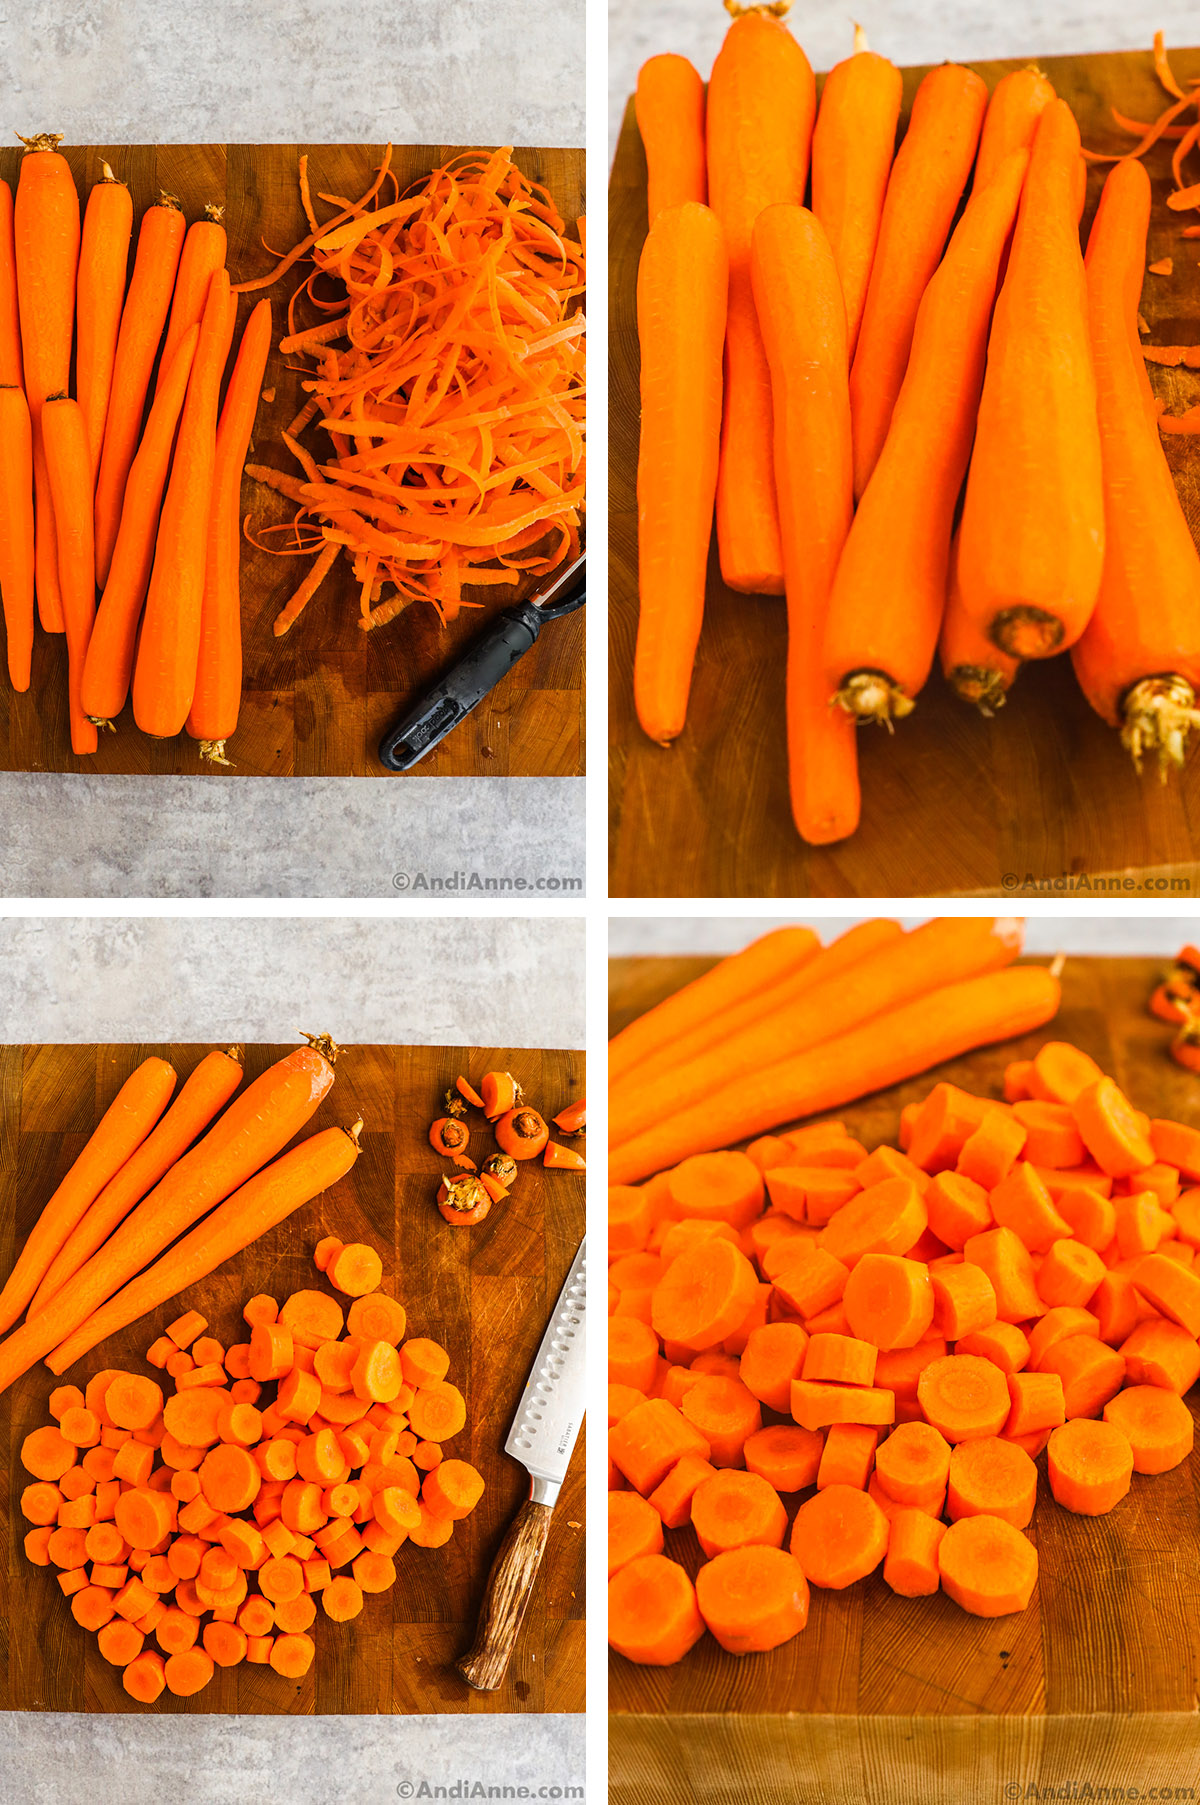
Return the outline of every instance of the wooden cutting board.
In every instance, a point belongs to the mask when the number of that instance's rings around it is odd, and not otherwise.
[[[611,892],[620,895],[914,895],[1015,893],[1024,881],[1112,875],[1180,879],[1181,892],[1200,878],[1200,760],[1162,787],[1153,771],[1138,779],[1116,737],[1086,705],[1065,656],[1023,670],[1008,705],[990,723],[957,700],[937,673],[893,738],[872,729],[859,734],[864,817],[856,836],[833,847],[807,848],[791,826],[783,743],[785,615],[782,599],[735,595],[720,583],[714,551],[687,730],[665,751],[642,735],[633,712],[631,674],[637,610],[636,475],[639,410],[634,279],[646,228],[645,162],[629,103],[610,188],[610,297]],[[1138,119],[1153,119],[1167,102],[1147,53],[1046,58],[1045,71],[1076,113],[1085,146],[1118,153],[1132,143],[1111,124],[1111,105]],[[1175,257],[1173,277],[1147,276],[1141,305],[1154,343],[1193,343],[1199,334],[1195,243],[1180,238],[1180,216],[1168,213],[1169,145],[1147,159],[1155,187],[1149,258]],[[1200,536],[1200,458],[1193,438],[1163,440],[1193,532]],[[1200,374],[1151,368],[1152,384],[1174,413],[1200,400]],[[1200,49],[1171,54],[1178,75],[1200,74]],[[973,64],[991,86],[1023,60]],[[1092,167],[1083,227],[1088,230],[1102,182],[1102,169]],[[905,117],[918,82],[926,69],[905,70]]]
[[[342,559],[290,633],[276,640],[271,624],[309,566],[310,558],[272,556],[243,541],[241,589],[245,669],[242,709],[227,768],[205,764],[187,735],[156,742],[137,730],[128,704],[114,734],[103,734],[96,754],[78,759],[70,751],[66,706],[66,649],[62,638],[37,632],[31,689],[19,696],[0,682],[0,769],[235,775],[390,775],[375,757],[378,741],[415,695],[442,674],[491,617],[531,589],[477,591],[484,602],[444,630],[430,605],[414,604],[395,621],[368,634],[358,629],[358,592],[348,565]],[[233,282],[269,272],[275,259],[308,234],[297,182],[298,156],[307,149],[311,192],[357,198],[372,181],[382,145],[63,146],[84,200],[105,158],[132,189],[136,230],[144,210],[164,190],[180,199],[189,224],[211,203],[224,206]],[[555,622],[472,716],[416,767],[415,775],[561,776],[583,771],[583,623],[581,613]],[[295,476],[298,469],[278,437],[304,404],[299,363],[272,352],[263,388],[276,394],[258,410],[251,459]],[[514,157],[524,172],[547,185],[564,218],[573,222],[583,209],[584,151],[522,148]],[[397,146],[391,162],[402,189],[465,147]],[[253,529],[292,519],[292,505],[244,478],[241,506]],[[286,328],[287,300],[307,270],[284,276],[270,289],[277,345]],[[0,151],[0,176],[16,188],[20,146]],[[257,292],[239,300],[238,333],[259,298]],[[286,545],[288,536],[275,533],[265,542]],[[335,210],[315,200],[321,219]]]
[[[1039,1585],[1026,1612],[991,1621],[970,1617],[943,1595],[909,1601],[892,1594],[879,1573],[842,1593],[813,1590],[807,1629],[778,1651],[739,1658],[725,1654],[707,1636],[673,1669],[641,1668],[613,1655],[610,1680],[610,1781],[618,1805],[658,1805],[662,1800],[714,1805],[735,1798],[838,1800],[847,1805],[993,1805],[1016,1782],[1142,1785],[1193,1782],[1200,1748],[1195,1676],[1200,1669],[1200,1452],[1168,1475],[1134,1479],[1130,1495],[1107,1517],[1084,1520],[1054,1505],[1043,1470],[1031,1536],[1039,1552]],[[1200,1083],[1166,1056],[1170,1030],[1147,1013],[1146,998],[1161,972],[1152,960],[1071,958],[1063,973],[1063,1006],[1052,1028],[968,1056],[837,1112],[868,1148],[896,1139],[900,1109],[941,1079],[999,1096],[1004,1066],[1052,1037],[1069,1039],[1090,1052],[1145,1111],[1200,1125]],[[610,961],[610,1033],[711,966],[713,959],[644,959]],[[694,1573],[700,1555],[690,1530],[669,1535]]]
[[[184,1309],[198,1308],[225,1346],[245,1337],[240,1308],[256,1292],[284,1299],[297,1288],[325,1288],[310,1256],[326,1233],[374,1245],[384,1259],[384,1287],[406,1305],[411,1332],[442,1341],[468,1404],[468,1422],[453,1450],[483,1473],[488,1490],[443,1551],[404,1548],[396,1558],[398,1581],[348,1624],[334,1624],[318,1609],[314,1665],[299,1682],[248,1663],[222,1670],[191,1700],[162,1695],[153,1711],[281,1714],[582,1711],[584,1698],[583,1440],[581,1436],[553,1521],[545,1562],[506,1681],[495,1694],[473,1692],[452,1665],[470,1643],[486,1576],[509,1521],[528,1492],[527,1474],[501,1450],[531,1363],[584,1228],[583,1178],[526,1164],[509,1201],[474,1230],[445,1225],[433,1200],[442,1166],[428,1145],[427,1131],[456,1075],[510,1068],[551,1114],[583,1092],[584,1055],[572,1051],[354,1046],[337,1059],[337,1081],[304,1134],[363,1115],[362,1154],[348,1177],[179,1298],[99,1345],[61,1381],[80,1383],[104,1367],[126,1365],[154,1376],[143,1351]],[[55,1380],[41,1364],[0,1397],[7,1553],[0,1563],[0,1707],[24,1710],[143,1712],[99,1653],[96,1637],[77,1626],[50,1570],[33,1566],[23,1553],[21,1441],[46,1415]],[[43,1204],[129,1072],[151,1053],[170,1059],[183,1081],[208,1049],[192,1045],[0,1047],[0,1272],[6,1273]],[[248,1080],[290,1049],[251,1045],[245,1052]],[[495,1143],[472,1111],[472,1151],[484,1158]]]

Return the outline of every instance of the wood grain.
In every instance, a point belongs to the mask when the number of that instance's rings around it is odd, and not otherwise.
[[[65,646],[61,637],[37,633],[31,689],[21,696],[0,685],[0,769],[147,774],[390,776],[375,756],[380,737],[416,695],[445,671],[488,619],[532,588],[476,591],[482,603],[444,630],[429,605],[415,604],[389,625],[365,634],[358,627],[358,595],[348,565],[342,560],[289,635],[276,640],[271,624],[308,567],[309,559],[273,556],[242,543],[242,610],[245,668],[242,709],[227,768],[207,765],[188,736],[157,742],[137,731],[128,705],[114,734],[103,734],[96,754],[79,759],[70,752],[66,707]],[[63,146],[84,199],[105,157],[132,189],[136,225],[162,189],[179,197],[190,223],[210,202],[224,206],[233,281],[266,273],[274,264],[264,245],[281,254],[308,234],[297,183],[298,155],[307,150],[312,192],[355,197],[366,189],[382,153],[382,145]],[[548,625],[538,642],[467,721],[418,765],[412,775],[561,776],[583,772],[583,620],[577,614]],[[272,352],[264,386],[275,398],[260,405],[251,460],[297,473],[278,436],[303,405],[301,366]],[[563,216],[572,222],[583,209],[584,151],[521,148],[514,157],[524,172],[548,186]],[[397,146],[392,165],[403,188],[465,146]],[[256,528],[291,519],[290,505],[244,478],[241,506]],[[289,275],[269,290],[278,344],[295,278]],[[0,149],[0,178],[17,183],[20,148]],[[240,297],[238,331],[262,295]]]
[[[428,1146],[427,1131],[456,1075],[511,1068],[551,1114],[583,1091],[583,1055],[571,1051],[355,1046],[340,1054],[335,1085],[305,1133],[363,1115],[362,1155],[347,1178],[174,1302],[106,1341],[63,1377],[74,1383],[111,1364],[147,1371],[143,1350],[184,1308],[198,1308],[225,1345],[242,1337],[241,1306],[258,1291],[283,1299],[293,1290],[324,1285],[310,1258],[316,1241],[327,1233],[371,1243],[382,1253],[386,1288],[407,1306],[411,1333],[432,1335],[451,1352],[451,1374],[468,1398],[468,1422],[453,1451],[478,1467],[488,1485],[480,1504],[442,1551],[407,1547],[397,1556],[398,1582],[346,1625],[317,1614],[315,1662],[303,1680],[289,1681],[258,1665],[219,1670],[205,1691],[186,1701],[163,1694],[154,1711],[324,1714],[581,1711],[584,1698],[583,1440],[581,1436],[553,1519],[544,1563],[504,1685],[492,1694],[471,1692],[452,1665],[470,1644],[489,1566],[529,1487],[526,1472],[501,1449],[543,1330],[584,1230],[583,1178],[528,1164],[506,1205],[469,1232],[444,1225],[433,1200],[441,1164]],[[139,1712],[90,1635],[77,1626],[50,1570],[31,1565],[22,1550],[20,1441],[46,1417],[53,1376],[39,1366],[0,1398],[0,1444],[9,1450],[0,1484],[8,1550],[0,1565],[0,1707],[20,1710]],[[6,1272],[43,1203],[130,1071],[150,1053],[172,1060],[183,1081],[207,1049],[189,1045],[0,1047],[0,1271]],[[245,1061],[251,1079],[288,1049],[252,1045]],[[472,1151],[483,1155],[493,1144],[472,1113]]]
[[[1042,1470],[1031,1536],[1039,1551],[1040,1582],[1025,1613],[994,1620],[973,1619],[942,1594],[912,1601],[893,1595],[878,1573],[843,1593],[814,1590],[806,1631],[772,1654],[732,1658],[707,1637],[676,1667],[653,1671],[612,1656],[610,1678],[610,1779],[620,1805],[666,1799],[711,1802],[744,1797],[908,1804],[917,1796],[960,1805],[993,1805],[1007,1780],[1143,1784],[1193,1780],[1200,1748],[1195,1679],[1200,1667],[1200,1461],[1195,1457],[1167,1475],[1135,1479],[1129,1497],[1107,1518],[1083,1519],[1055,1506]],[[1064,1004],[1051,1032],[1088,1050],[1148,1112],[1200,1125],[1200,1090],[1166,1054],[1170,1031],[1146,1012],[1146,998],[1161,972],[1152,960],[1071,958],[1063,973]],[[900,1109],[940,1078],[996,1095],[1008,1060],[1030,1055],[1050,1034],[1045,1030],[957,1060],[837,1112],[868,1148],[896,1139]],[[618,959],[610,962],[610,1034],[715,963],[711,959]],[[691,1572],[701,1556],[691,1528],[667,1536]],[[808,1777],[796,1792],[784,1789],[798,1773]]]
[[[1152,772],[1138,779],[1115,735],[1087,707],[1065,657],[1023,670],[1008,705],[989,723],[959,702],[936,674],[894,737],[867,729],[859,737],[864,807],[859,833],[832,848],[806,848],[791,825],[783,744],[784,608],[780,599],[739,596],[722,586],[714,555],[686,734],[668,751],[650,743],[635,724],[631,678],[637,607],[636,465],[639,410],[634,278],[646,227],[645,162],[629,103],[610,187],[610,890],[618,896],[996,894],[1009,873],[1019,881],[1126,875],[1178,880],[1178,894],[1200,883],[1200,761],[1193,757],[1183,776],[1162,787]],[[1112,104],[1136,118],[1154,118],[1165,102],[1147,53],[1045,58],[1044,70],[1077,114],[1085,145],[1116,153],[1131,143],[1111,123]],[[1141,304],[1155,343],[1192,343],[1198,335],[1194,251],[1164,203],[1170,188],[1169,145],[1146,159],[1155,186],[1149,257],[1175,256],[1173,277],[1147,277]],[[1194,440],[1175,436],[1164,441],[1193,533],[1200,534],[1200,461]],[[1174,413],[1200,400],[1200,374],[1151,368],[1151,381]],[[1200,50],[1171,52],[1179,75],[1200,75]],[[1092,166],[1083,229],[1090,227],[1104,172]],[[990,85],[1024,60],[973,64]],[[904,71],[905,119],[925,69]]]

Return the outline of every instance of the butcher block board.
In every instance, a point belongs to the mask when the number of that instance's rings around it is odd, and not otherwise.
[[[619,896],[1017,894],[1024,883],[1082,877],[1176,878],[1181,893],[1200,880],[1200,759],[1163,787],[1152,770],[1138,779],[1115,734],[1090,711],[1065,656],[1023,669],[1008,704],[989,722],[959,701],[936,672],[894,737],[870,728],[859,733],[864,816],[855,837],[827,848],[806,848],[791,825],[784,743],[785,607],[781,598],[738,596],[723,586],[712,550],[706,610],[685,734],[667,750],[650,742],[635,723],[631,675],[637,613],[636,471],[639,411],[634,281],[646,228],[645,161],[630,101],[617,151],[610,192],[611,893]],[[1118,153],[1132,142],[1111,123],[1110,106],[1142,120],[1154,118],[1167,102],[1148,52],[1047,58],[1042,67],[1076,113],[1085,146]],[[1153,343],[1194,343],[1200,335],[1196,245],[1180,236],[1183,216],[1168,212],[1170,144],[1146,159],[1155,186],[1149,258],[1175,257],[1173,277],[1147,276],[1141,303]],[[1200,536],[1200,453],[1195,439],[1176,436],[1163,440],[1193,532]],[[1200,400],[1200,373],[1151,368],[1151,383],[1174,413]],[[1200,49],[1171,52],[1178,76],[1200,75]],[[1091,167],[1083,229],[1088,231],[1106,166]],[[991,86],[1023,60],[973,64]],[[904,71],[905,119],[925,68]]]
[[[1040,1580],[1026,1612],[990,1621],[969,1616],[944,1595],[910,1600],[893,1595],[878,1573],[842,1593],[814,1589],[807,1628],[779,1651],[739,1658],[726,1654],[707,1636],[675,1668],[654,1670],[611,1657],[610,1775],[618,1805],[667,1800],[712,1805],[752,1798],[861,1805],[993,1805],[997,1799],[1023,1797],[1007,1785],[1066,1781],[1148,1786],[1194,1780],[1200,1750],[1196,1676],[1200,1671],[1200,1457],[1199,1453],[1167,1475],[1134,1478],[1130,1495],[1106,1518],[1078,1518],[1054,1504],[1043,1471],[1030,1535],[1039,1553]],[[868,1148],[896,1140],[900,1110],[941,1078],[998,1097],[1007,1061],[1029,1056],[1048,1038],[1066,1038],[1090,1052],[1143,1110],[1200,1125],[1200,1083],[1166,1056],[1171,1031],[1148,1014],[1145,1000],[1161,973],[1151,960],[1070,958],[1063,971],[1063,1005],[1051,1028],[964,1057],[837,1112]],[[610,962],[610,1033],[710,967],[711,959],[645,958]],[[694,1573],[700,1555],[690,1530],[670,1536]]]
[[[419,691],[438,678],[494,615],[534,587],[477,589],[471,599],[482,601],[445,629],[429,604],[415,603],[394,621],[367,634],[360,630],[358,590],[347,562],[341,559],[287,636],[275,638],[272,624],[312,561],[258,551],[243,538],[241,574],[244,690],[238,729],[229,744],[230,767],[204,763],[188,735],[156,742],[137,730],[128,704],[113,734],[101,734],[97,753],[80,758],[70,751],[66,701],[66,656],[63,638],[37,632],[31,688],[22,696],[0,683],[0,770],[223,775],[389,776],[375,755],[379,740]],[[163,190],[179,198],[189,224],[210,204],[223,205],[233,283],[268,273],[280,255],[309,234],[298,189],[298,158],[307,152],[311,190],[320,219],[335,211],[315,198],[320,193],[356,198],[370,185],[383,145],[215,145],[63,147],[84,201],[104,158],[130,187],[134,203],[134,242],[143,212]],[[421,776],[563,776],[583,771],[583,615],[555,621],[471,717],[414,769]],[[298,476],[300,472],[279,438],[307,398],[299,386],[310,367],[273,349],[263,387],[275,397],[259,405],[250,460]],[[572,223],[583,210],[584,151],[537,148],[513,153],[523,172],[547,185],[562,216]],[[244,478],[240,508],[257,540],[286,546],[287,534],[261,535],[260,528],[292,519],[293,505]],[[272,301],[275,347],[285,332],[289,296],[309,270],[301,264],[268,289],[240,297],[237,333],[264,294]],[[403,189],[468,146],[394,146],[392,164]],[[0,149],[0,176],[16,188],[21,150]],[[317,450],[318,433],[310,427],[302,441]]]
[[[545,1560],[504,1685],[494,1694],[471,1691],[452,1663],[470,1644],[490,1562],[528,1489],[527,1473],[501,1450],[545,1325],[584,1231],[583,1178],[527,1164],[509,1200],[471,1231],[445,1225],[433,1201],[442,1164],[428,1146],[428,1129],[456,1075],[510,1068],[550,1112],[584,1092],[583,1055],[572,1051],[354,1046],[341,1051],[335,1084],[300,1137],[363,1116],[362,1154],[348,1176],[209,1277],[96,1348],[58,1381],[40,1364],[0,1398],[0,1437],[9,1454],[1,1480],[7,1553],[0,1565],[0,1706],[20,1710],[142,1712],[98,1651],[96,1636],[77,1626],[50,1570],[32,1565],[24,1556],[19,1452],[24,1435],[46,1420],[50,1390],[113,1365],[156,1375],[144,1351],[184,1309],[199,1309],[225,1346],[246,1337],[240,1309],[257,1292],[283,1299],[299,1288],[329,1289],[312,1264],[312,1249],[326,1233],[376,1246],[384,1262],[383,1288],[406,1305],[410,1334],[426,1334],[445,1345],[468,1407],[468,1421],[452,1451],[478,1467],[488,1486],[479,1505],[440,1552],[407,1547],[396,1557],[398,1581],[348,1624],[334,1624],[317,1607],[314,1665],[298,1682],[251,1663],[223,1670],[193,1699],[162,1695],[152,1711],[323,1714],[582,1711],[584,1702],[584,1516],[582,1435],[552,1525]],[[172,1061],[182,1083],[209,1048],[190,1045],[0,1047],[0,1273],[6,1274],[47,1197],[130,1072],[151,1053]],[[257,1045],[245,1049],[248,1081],[290,1049]],[[473,1110],[471,1148],[481,1160],[495,1145]]]

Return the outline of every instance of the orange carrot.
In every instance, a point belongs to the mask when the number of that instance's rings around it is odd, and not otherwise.
[[[882,450],[905,372],[922,297],[938,265],[977,151],[988,93],[978,74],[950,62],[932,70],[921,82],[914,97],[908,127],[890,172],[850,376],[855,496],[862,497]]]
[[[722,1147],[789,1121],[825,1110],[911,1076],[971,1048],[1028,1031],[1050,1019],[1059,1005],[1059,982],[1043,967],[1023,966],[974,978],[932,993],[796,1057],[736,1081],[711,1098],[615,1151],[610,1158],[610,1182],[617,1184],[633,1183],[698,1151]]]
[[[191,328],[201,324],[210,290],[212,277],[225,265],[228,236],[222,221],[224,211],[222,207],[210,204],[205,209],[205,217],[192,223],[183,240],[163,344],[160,369],[166,370],[179,344]]]
[[[929,1596],[939,1590],[938,1550],[947,1526],[921,1509],[901,1509],[890,1518],[888,1550],[883,1569],[884,1580],[893,1592],[905,1597]]]
[[[11,382],[0,387],[0,441],[5,447],[0,483],[0,590],[6,630],[8,672],[13,688],[20,692],[29,690],[35,614],[35,532],[33,439],[29,407],[22,387]]]
[[[1027,166],[1025,153],[1014,153],[988,185],[975,189],[941,263],[918,298],[915,327],[886,436],[873,450],[873,468],[838,566],[829,605],[824,656],[830,686],[843,710],[860,720],[890,721],[909,712],[929,673],[936,652],[946,599],[952,520],[970,457],[1002,254],[1016,215]],[[895,284],[889,274],[886,296]]]
[[[771,384],[751,283],[751,234],[758,216],[772,203],[803,204],[815,110],[815,79],[802,49],[779,19],[757,6],[735,16],[712,68],[707,101],[707,166],[709,201],[724,231],[729,260],[729,298],[720,460],[716,503],[717,535],[723,579],[732,589],[752,593],[783,593],[784,578],[773,461]]]
[[[915,1346],[930,1330],[934,1318],[935,1296],[927,1265],[918,1260],[883,1254],[867,1254],[855,1265],[848,1280],[843,1300],[853,1334],[883,1350]]]
[[[947,681],[963,701],[974,705],[985,718],[991,718],[1004,704],[1021,663],[995,645],[964,607],[958,578],[959,536],[956,532],[951,543],[946,595],[939,642],[940,663]]]
[[[174,197],[164,195],[144,213],[139,230],[135,260],[118,335],[104,439],[97,476],[95,506],[96,574],[99,587],[106,586],[121,521],[126,482],[138,445],[150,377],[170,303],[184,237],[184,218]]]
[[[1077,1514],[1102,1515],[1114,1508],[1129,1490],[1133,1468],[1133,1452],[1128,1438],[1116,1424],[1110,1421],[1095,1422],[1079,1418],[1052,1431],[1047,1448],[1048,1477],[1056,1502]]]
[[[271,304],[265,299],[256,305],[243,332],[216,433],[211,509],[206,558],[196,685],[186,724],[190,736],[201,741],[201,756],[216,763],[224,762],[224,745],[237,726],[242,686],[242,652],[239,574],[241,539],[240,496],[242,478],[271,342]]]
[[[142,730],[157,737],[171,737],[183,728],[195,691],[213,481],[219,390],[231,340],[233,320],[227,273],[222,267],[212,276],[164,501],[136,657],[132,689],[135,721]]]
[[[1194,1441],[1194,1426],[1191,1414],[1183,1400],[1172,1392],[1153,1385],[1127,1386],[1104,1406],[1103,1421],[1118,1428],[1130,1442],[1134,1471],[1144,1474],[1160,1473],[1177,1466],[1190,1455]]]
[[[647,208],[651,227],[661,211],[692,201],[707,203],[707,180],[705,154],[705,88],[697,71],[685,57],[662,53],[647,60],[638,71],[635,111],[647,165]]]
[[[960,533],[959,576],[963,605],[980,629],[1012,657],[1044,657],[1077,641],[1086,626],[1099,590],[1104,546],[1104,515],[1094,370],[1087,331],[1086,289],[1078,240],[1078,221],[1083,192],[1077,125],[1068,105],[1056,99],[1040,115],[1005,282],[996,306]]]
[[[1003,1616],[1027,1607],[1037,1580],[1038,1560],[1035,1548],[1013,1524],[990,1515],[966,1517],[950,1526],[938,1547],[938,1564],[942,1588],[965,1612],[982,1617]]]
[[[47,397],[68,392],[75,311],[76,280],[80,245],[80,208],[74,180],[65,158],[57,150],[62,134],[42,134],[25,142],[14,209],[15,254],[25,392],[32,422],[36,518],[35,541],[37,603],[41,624],[46,631],[63,632],[64,620],[56,567],[57,543],[42,433],[42,410]]]
[[[93,478],[99,467],[124,296],[127,260],[132,233],[133,211],[129,188],[116,177],[106,161],[101,163],[101,179],[92,186],[84,214],[78,266],[76,374],[78,400],[84,417]]]
[[[875,1570],[885,1556],[888,1539],[888,1520],[867,1493],[853,1487],[832,1484],[802,1504],[792,1525],[790,1547],[810,1584],[824,1588],[843,1589]]]
[[[957,1443],[951,1455],[947,1492],[947,1513],[953,1521],[970,1516],[989,1515],[1003,1519],[1019,1530],[1027,1527],[1033,1517],[1037,1491],[1037,1469],[1026,1451],[1008,1441],[991,1436]]]
[[[697,1606],[695,1588],[682,1568],[661,1554],[632,1561],[611,1578],[608,1594],[608,1642],[618,1653],[641,1664],[668,1666],[678,1663],[703,1634],[705,1626]]]
[[[845,837],[856,826],[858,789],[854,739],[850,723],[828,705],[821,655],[834,576],[851,523],[853,503],[846,313],[831,247],[817,216],[798,206],[782,203],[765,208],[754,224],[751,261],[753,293],[771,380],[775,476],[788,613],[787,748],[793,819],[801,838],[818,845]]]
[[[1032,66],[1003,76],[992,92],[984,119],[973,180],[977,188],[993,178],[1004,158],[1014,151],[1030,149],[1042,114],[1055,97],[1053,86],[1041,72]]]
[[[22,387],[24,378],[21,346],[12,189],[6,181],[0,184],[0,256],[0,388]]]
[[[41,436],[56,540],[55,573],[68,650],[68,693],[71,748],[77,756],[95,752],[97,745],[97,728],[84,712],[80,697],[82,676],[95,615],[94,550],[91,500],[92,474],[85,421],[80,405],[65,394],[53,394],[46,398],[41,409]]]
[[[779,1647],[806,1627],[810,1594],[804,1572],[794,1555],[784,1550],[753,1545],[722,1552],[703,1566],[696,1579],[696,1598],[701,1617],[720,1646],[735,1655],[765,1651]]]
[[[1150,390],[1136,336],[1136,318],[1151,200],[1149,178],[1141,161],[1118,162],[1107,179],[1089,239],[1086,264],[1090,336],[1095,363],[1104,477],[1105,558],[1097,606],[1071,657],[1087,699],[1102,719],[1119,729],[1137,767],[1148,753],[1156,755],[1163,780],[1172,765],[1181,765],[1190,731],[1200,723],[1195,694],[1200,686],[1200,561],[1148,403]]]
[[[641,352],[641,425],[638,466],[639,620],[634,665],[634,694],[639,723],[650,738],[665,744],[682,733],[703,610],[718,463],[721,414],[721,355],[725,340],[728,262],[717,215],[692,201],[660,213],[647,238],[638,270],[638,327]]]
[[[133,670],[137,633],[151,573],[162,502],[175,437],[200,333],[195,327],[180,341],[171,367],[158,385],[146,428],[126,479],[119,527],[106,582],[89,643],[81,688],[81,705],[95,724],[111,723],[125,706]]]
[[[165,1061],[153,1057],[142,1062],[121,1087],[84,1148],[43,1209],[0,1293],[0,1330],[7,1330],[28,1304],[64,1243],[97,1197],[151,1133],[169,1100],[177,1079],[173,1068]]]
[[[828,235],[845,300],[848,352],[854,358],[893,160],[902,89],[901,72],[887,59],[869,50],[864,32],[856,26],[853,54],[832,68],[825,81],[813,137],[813,209]]]

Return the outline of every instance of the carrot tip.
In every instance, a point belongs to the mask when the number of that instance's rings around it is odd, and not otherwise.
[[[99,730],[116,731],[115,723],[112,720],[101,717],[97,717],[87,716],[89,722]]]
[[[948,680],[955,692],[962,700],[975,706],[983,717],[990,718],[1006,703],[1008,686],[1001,672],[982,666],[964,664],[954,667],[948,674]]]
[[[207,762],[234,768],[234,762],[225,756],[226,742],[222,739],[213,741],[201,741],[199,748],[200,757]]]
[[[913,711],[915,704],[894,681],[884,673],[876,671],[861,671],[847,677],[831,701],[861,725],[870,722],[881,724],[892,734],[894,720],[903,718]]]
[[[1122,743],[1130,753],[1136,770],[1141,773],[1143,759],[1150,754],[1157,755],[1160,781],[1166,783],[1172,769],[1183,766],[1191,730],[1200,727],[1200,716],[1192,686],[1180,675],[1145,678],[1130,690],[1123,703],[1124,724],[1121,733]]]
[[[1063,637],[1063,623],[1059,618],[1037,607],[1018,605],[998,613],[991,624],[989,636],[1000,649],[1017,658],[1035,658],[1048,656],[1058,649]]]

